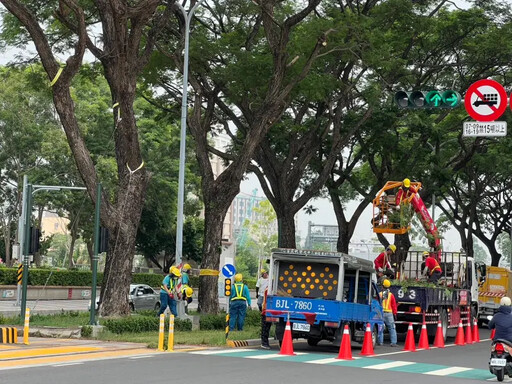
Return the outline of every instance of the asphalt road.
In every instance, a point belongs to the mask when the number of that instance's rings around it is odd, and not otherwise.
[[[453,337],[449,338],[446,348],[425,350],[412,353],[389,347],[378,347],[374,357],[359,357],[360,346],[353,344],[352,353],[356,359],[351,361],[336,360],[338,349],[327,344],[310,348],[305,342],[294,342],[295,356],[279,356],[277,346],[268,352],[257,348],[233,349],[199,349],[164,353],[152,351],[133,356],[111,356],[80,360],[80,356],[73,361],[59,360],[21,369],[1,369],[0,374],[0,384],[44,384],[137,383],[145,384],[184,381],[190,383],[224,384],[230,382],[254,384],[269,383],[284,384],[351,383],[355,384],[384,383],[430,384],[434,383],[468,383],[496,381],[487,370],[489,354],[489,331],[480,329],[481,343],[462,346],[453,346]]]

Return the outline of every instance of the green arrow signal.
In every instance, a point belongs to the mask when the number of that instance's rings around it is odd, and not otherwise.
[[[444,92],[442,96],[443,102],[447,107],[453,107],[451,108],[458,106],[461,100],[461,96],[458,92],[451,90],[449,90]]]
[[[439,92],[437,91],[429,91],[427,95],[427,104],[431,106],[438,107],[441,105],[442,99],[442,98]]]

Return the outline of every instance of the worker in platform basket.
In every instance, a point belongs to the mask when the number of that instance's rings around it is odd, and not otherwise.
[[[397,337],[395,324],[395,320],[397,313],[397,306],[395,298],[393,294],[389,288],[391,285],[390,281],[386,279],[383,282],[383,290],[379,294],[382,301],[383,315],[383,319],[390,336],[391,347],[397,347]],[[382,346],[384,337],[383,329],[379,331],[378,338],[378,344]]]
[[[234,277],[235,282],[232,289],[230,298],[229,311],[229,330],[231,331],[235,329],[235,325],[237,326],[238,330],[242,331],[244,324],[247,310],[247,306],[251,307],[251,302],[250,293],[248,287],[242,282],[243,278],[243,274],[238,273]]]
[[[428,251],[424,251],[423,256],[425,265],[423,273],[424,276],[427,276],[429,282],[437,283],[439,279],[442,275],[442,270],[436,258]]]
[[[389,244],[384,252],[380,253],[374,261],[374,267],[376,271],[377,275],[379,279],[386,275],[390,277],[394,277],[394,270],[391,263],[391,257],[396,251],[396,246],[393,244]]]
[[[402,204],[409,198],[413,195],[418,192],[412,185],[411,187],[411,183],[410,179],[406,178],[402,181],[402,185],[397,193],[395,198],[396,208],[400,210],[400,205]]]

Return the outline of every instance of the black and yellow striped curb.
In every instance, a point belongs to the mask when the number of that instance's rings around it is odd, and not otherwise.
[[[252,339],[248,340],[228,340],[226,341],[227,345],[228,346],[232,348],[239,348],[255,346],[260,346],[261,344],[261,340],[259,339]],[[271,340],[270,343],[271,345],[275,343],[278,343],[277,340]]]
[[[1,327],[0,330],[0,343],[17,343],[18,330],[14,327]]]

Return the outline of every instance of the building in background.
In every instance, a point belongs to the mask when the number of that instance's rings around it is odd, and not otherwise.
[[[68,226],[69,220],[65,218],[59,216],[55,213],[44,211],[42,217],[41,228],[42,236],[45,238],[55,234],[61,234],[65,235],[69,234]]]

